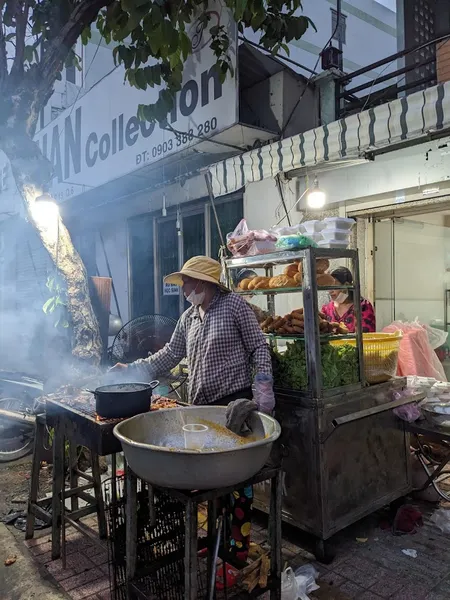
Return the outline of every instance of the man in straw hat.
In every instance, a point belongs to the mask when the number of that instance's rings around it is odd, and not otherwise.
[[[269,350],[254,313],[246,301],[220,283],[221,267],[219,262],[205,256],[196,256],[187,261],[180,271],[165,277],[164,282],[182,287],[184,296],[193,305],[185,311],[179,320],[171,340],[162,350],[147,358],[138,360],[130,365],[118,364],[112,369],[135,369],[144,370],[146,376],[150,380],[175,368],[183,358],[187,359],[189,374],[188,387],[190,402],[196,405],[219,405],[228,406],[233,402],[228,412],[228,421],[234,421],[238,429],[250,410],[258,409],[268,413],[272,411],[274,404],[271,359]],[[235,509],[233,516],[231,548],[237,558],[245,560],[249,547],[251,511],[253,494],[251,487],[234,493],[232,502]],[[226,568],[227,578],[230,584],[230,569]]]

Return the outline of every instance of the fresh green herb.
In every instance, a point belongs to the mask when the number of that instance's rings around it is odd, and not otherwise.
[[[356,383],[359,381],[359,374],[357,348],[348,344],[337,346],[330,344],[321,344],[321,352],[323,385],[323,389],[331,389]],[[275,387],[294,390],[307,390],[308,386],[306,353],[304,341],[287,342],[286,352],[282,353],[275,349],[272,350],[272,364]]]

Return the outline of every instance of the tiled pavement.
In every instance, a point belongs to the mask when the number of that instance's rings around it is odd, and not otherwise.
[[[294,568],[304,563],[313,561],[320,574],[319,584],[322,589],[310,594],[311,598],[325,600],[378,600],[382,599],[403,600],[450,600],[450,536],[440,532],[429,520],[432,510],[429,505],[419,505],[424,514],[425,525],[417,534],[398,537],[392,535],[391,531],[380,529],[381,514],[374,515],[338,534],[332,542],[337,556],[330,565],[323,565],[314,561],[313,557],[300,547],[302,543],[297,532],[288,528],[284,530],[283,553],[284,560]],[[107,554],[77,532],[72,531],[67,534],[67,568],[63,570],[60,560],[51,562],[50,547],[50,538],[48,534],[25,543],[38,563],[51,574],[60,587],[73,599],[105,600],[110,599]],[[262,523],[255,523],[252,539],[257,543],[262,543],[266,537]],[[403,548],[417,550],[417,558],[412,558],[402,553]]]

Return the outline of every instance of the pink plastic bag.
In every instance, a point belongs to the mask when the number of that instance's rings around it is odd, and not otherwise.
[[[439,381],[447,381],[444,370],[429,341],[427,330],[417,321],[410,323],[397,321],[382,330],[387,333],[393,333],[399,330],[403,332],[403,336],[400,343],[400,347],[397,371],[397,376],[411,376],[415,375],[423,377],[431,377]]]
[[[277,237],[264,230],[249,230],[245,219],[243,218],[232,233],[227,234],[227,247],[233,255],[239,257],[252,256],[274,252],[276,249],[275,244]]]

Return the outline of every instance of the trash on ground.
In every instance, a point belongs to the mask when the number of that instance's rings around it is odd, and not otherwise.
[[[9,566],[13,564],[17,561],[17,556],[15,555],[11,555],[13,556],[9,556],[4,562],[4,565],[7,566]]]
[[[433,523],[444,533],[450,533],[450,510],[443,508],[441,508],[435,511],[430,520]]]
[[[248,592],[250,593],[255,589],[257,585],[262,589],[267,588],[268,577],[270,570],[270,560],[268,555],[264,554],[256,560],[239,572],[239,576],[243,585],[246,586]]]
[[[302,600],[308,600],[307,594],[316,590],[320,588],[319,587],[316,582],[319,575],[319,573],[312,564],[306,564],[301,566],[295,570],[295,579],[297,584],[298,592],[298,597]]]
[[[291,567],[289,567],[283,571],[281,578],[281,600],[298,600],[298,586],[296,581],[294,572]]]
[[[8,525],[13,525],[18,530],[25,533],[26,527],[27,514],[26,511],[15,511],[11,510],[7,515],[3,517],[0,521]],[[35,517],[34,530],[41,530],[50,527],[52,523],[47,523]],[[50,513],[51,513],[51,500],[48,505],[42,506],[43,509]]]
[[[291,567],[286,568],[282,574],[281,583],[281,600],[310,600],[307,594],[320,588],[316,583],[316,579],[319,575],[319,574],[312,564],[301,565],[294,573]]]
[[[404,549],[403,548],[402,553],[412,558],[417,558],[418,553],[417,552],[415,549]]]
[[[356,538],[356,541],[359,543],[366,543],[368,540],[368,538]]]
[[[397,512],[392,527],[392,531],[394,535],[399,535],[414,534],[417,532],[418,528],[423,526],[423,521],[422,514],[418,509],[411,505],[402,505]]]

